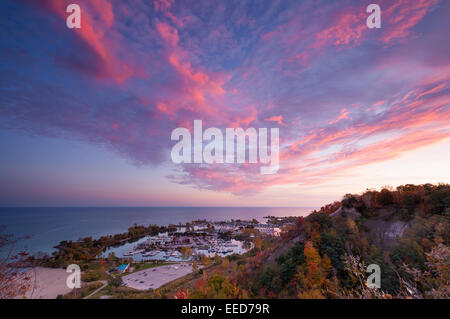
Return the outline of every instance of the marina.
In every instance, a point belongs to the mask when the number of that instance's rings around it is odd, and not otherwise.
[[[111,247],[106,250],[102,256],[106,257],[113,252],[116,257],[123,258],[130,258],[134,261],[148,261],[159,260],[177,262],[185,261],[200,260],[202,256],[213,257],[216,255],[223,257],[234,254],[243,254],[253,247],[252,239],[256,233],[266,236],[278,236],[278,232],[279,228],[275,225],[267,224],[261,224],[255,220],[249,221],[220,221],[216,222],[198,221],[181,225],[177,225],[172,232],[166,232],[153,236],[147,236],[139,240],[132,243],[126,243],[118,247]]]

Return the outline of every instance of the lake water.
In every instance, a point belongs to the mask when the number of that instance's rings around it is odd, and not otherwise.
[[[31,254],[40,251],[49,253],[55,251],[53,247],[63,240],[76,240],[81,237],[91,236],[95,238],[107,235],[125,232],[132,224],[144,225],[155,224],[161,226],[188,222],[199,219],[205,219],[211,221],[238,219],[250,220],[254,218],[264,223],[264,216],[270,215],[277,216],[307,216],[315,207],[278,208],[270,207],[137,207],[100,207],[90,208],[86,207],[80,208],[0,208],[0,233],[12,234],[19,239],[18,246],[25,247]]]

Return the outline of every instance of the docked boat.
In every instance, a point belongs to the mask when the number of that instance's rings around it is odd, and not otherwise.
[[[142,253],[142,256],[146,257],[153,256],[157,255],[159,252],[160,251],[150,251]]]
[[[131,256],[142,253],[143,252],[145,251],[143,250],[132,250],[134,251],[129,251],[124,253],[124,256]]]

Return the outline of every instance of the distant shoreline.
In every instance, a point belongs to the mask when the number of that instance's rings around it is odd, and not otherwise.
[[[79,238],[91,236],[95,238],[111,234],[122,233],[135,223],[139,225],[147,225],[152,224],[161,225],[167,225],[175,221],[183,223],[199,219],[218,220],[225,219],[261,219],[266,216],[305,216],[312,211],[312,207],[279,208],[267,207],[213,207],[179,207],[125,208],[121,207],[97,208],[77,208],[79,207],[63,208],[56,207],[48,208],[37,207],[39,208],[0,208],[0,225],[4,225],[4,232],[13,234],[17,238],[31,237],[20,242],[28,252],[35,254],[39,252],[50,253],[56,250],[53,247],[63,240],[71,240],[75,241]]]

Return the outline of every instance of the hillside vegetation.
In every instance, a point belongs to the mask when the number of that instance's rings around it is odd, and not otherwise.
[[[360,195],[348,194],[341,200],[325,206],[304,218],[298,218],[294,225],[285,228],[279,241],[264,237],[261,243],[244,256],[236,256],[225,259],[220,267],[216,267],[213,275],[204,274],[192,285],[186,287],[181,284],[175,297],[182,298],[371,298],[449,298],[449,237],[450,185],[446,184],[402,185],[394,189],[385,186],[381,191],[369,190]],[[366,267],[370,264],[378,264],[381,269],[381,289],[369,288],[366,284]],[[170,297],[170,293],[163,296]]]

